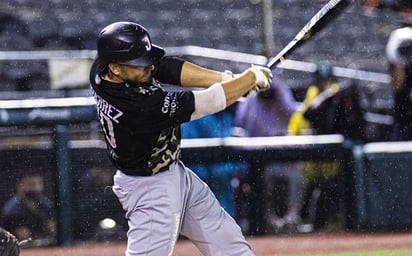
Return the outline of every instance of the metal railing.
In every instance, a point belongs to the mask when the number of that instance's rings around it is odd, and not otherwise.
[[[268,62],[268,58],[264,56],[238,52],[188,45],[189,46],[171,47],[164,47],[168,55],[189,56],[201,57],[234,62],[246,63],[265,64]],[[47,51],[0,51],[0,61],[5,60],[50,60],[57,59],[61,60],[84,59],[94,59],[96,56],[96,50],[49,50]],[[333,69],[334,74],[338,77],[362,80],[366,81],[382,83],[390,83],[390,78],[388,74],[381,73],[335,66]],[[316,64],[313,63],[286,59],[278,65],[278,68],[306,72],[314,72],[316,69]]]

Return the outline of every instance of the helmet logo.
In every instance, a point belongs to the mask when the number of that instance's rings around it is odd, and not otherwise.
[[[145,45],[145,49],[148,51],[152,50],[151,49],[151,44],[148,36],[146,36],[148,35],[144,36],[141,40],[144,45]]]

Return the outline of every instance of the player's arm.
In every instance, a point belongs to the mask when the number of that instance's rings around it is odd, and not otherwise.
[[[259,66],[253,66],[245,71],[241,74],[234,76],[229,72],[221,72],[205,68],[176,57],[165,57],[157,66],[154,72],[154,77],[164,83],[169,83],[189,87],[198,87],[207,89],[193,91],[195,99],[195,110],[191,117],[192,121],[205,115],[218,112],[237,101],[241,97],[253,91],[268,89],[272,78],[271,70],[267,68]]]
[[[192,63],[187,61],[183,63],[180,78],[181,82],[181,86],[187,87],[191,87],[208,88],[213,84],[219,82],[226,81],[235,77],[230,73],[221,72],[205,68]]]
[[[272,76],[270,69],[258,66],[252,66],[236,77],[227,81],[214,83],[208,88],[203,90],[193,91],[195,103],[195,110],[190,120],[196,119],[208,114],[219,112],[235,102],[241,97],[254,89],[261,90],[265,90],[269,88],[271,82]]]
[[[200,66],[177,57],[170,56],[166,56],[157,64],[154,73],[153,71],[153,76],[161,82],[167,84],[179,85],[185,87],[192,87],[207,88],[216,82],[220,82],[232,79],[235,76],[230,72],[221,72],[210,69],[204,68]]]

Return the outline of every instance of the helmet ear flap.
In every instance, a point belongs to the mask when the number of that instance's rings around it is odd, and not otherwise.
[[[96,69],[98,74],[103,74],[107,73],[108,69],[108,64],[110,64],[106,62],[101,59],[102,58],[97,57],[96,64]]]

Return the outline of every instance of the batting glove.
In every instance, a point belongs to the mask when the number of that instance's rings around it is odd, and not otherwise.
[[[258,90],[265,90],[269,89],[273,76],[271,71],[268,67],[256,65],[252,65],[248,70],[252,71],[254,73],[256,80],[256,82],[255,83]]]
[[[221,81],[223,82],[231,80],[235,78],[235,76],[232,71],[228,70],[225,70],[225,71],[221,73],[222,79]]]

